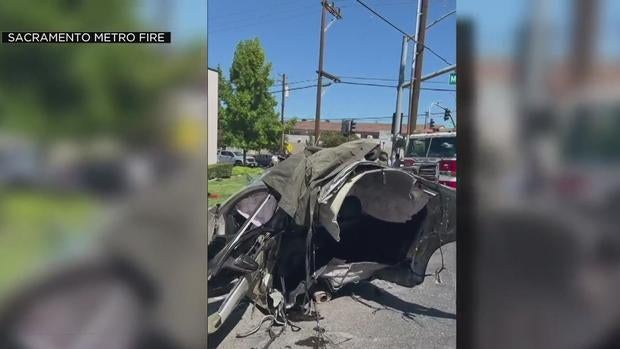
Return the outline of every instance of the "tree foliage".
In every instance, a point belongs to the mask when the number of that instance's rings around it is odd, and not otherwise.
[[[165,55],[161,47],[146,45],[120,45],[42,44],[38,45],[0,45],[0,127],[30,134],[40,139],[61,137],[86,138],[102,134],[121,137],[127,140],[154,135],[157,124],[154,119],[166,92],[182,78],[198,76],[205,58],[198,46],[180,55]],[[64,31],[137,31],[145,29],[140,21],[134,6],[135,1],[119,0],[100,0],[78,1],[63,0],[49,1],[3,0],[0,4],[0,30],[20,31],[25,30],[54,31],[60,28]]]
[[[277,103],[274,97],[269,91],[275,81],[270,79],[272,65],[268,61],[259,39],[255,39],[242,41],[237,45],[228,80],[224,79],[220,80],[221,97],[220,112],[220,124],[226,144],[246,150],[275,149],[279,148],[282,129],[278,114],[274,109]]]
[[[323,132],[320,136],[321,147],[335,147],[344,143],[354,140],[359,139],[356,135],[352,135],[348,137],[345,136],[340,133],[334,132]]]

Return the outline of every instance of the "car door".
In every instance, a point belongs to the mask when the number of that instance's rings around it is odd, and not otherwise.
[[[232,152],[228,151],[223,151],[221,152],[222,162],[225,163],[230,163],[234,162],[233,157],[234,159],[234,156]]]

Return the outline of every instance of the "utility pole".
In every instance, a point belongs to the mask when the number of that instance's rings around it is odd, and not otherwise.
[[[280,148],[283,155],[285,153],[284,142],[285,144],[284,115],[285,108],[286,88],[286,74],[282,74],[281,103],[281,123],[282,129],[281,142],[281,146]]]
[[[574,78],[573,87],[579,88],[587,78],[592,66],[593,57],[596,50],[596,30],[599,19],[600,0],[581,1],[573,0],[573,8],[575,9],[574,20],[572,50],[572,69]]]
[[[320,133],[320,127],[321,107],[323,90],[322,79],[324,74],[323,65],[325,41],[325,34],[327,30],[326,19],[328,10],[336,19],[341,19],[340,9],[335,7],[333,3],[329,3],[325,0],[321,2],[322,7],[321,20],[320,45],[319,52],[318,79],[317,86],[316,109],[314,139],[315,146],[318,144]]]
[[[400,124],[400,119],[402,104],[402,97],[404,80],[405,76],[405,72],[407,61],[407,56],[408,38],[404,36],[403,37],[401,52],[401,57],[399,71],[399,77],[397,89],[396,108],[396,115],[395,120],[393,125],[395,126]],[[394,136],[400,133],[400,130],[396,130],[394,126],[392,132]]]
[[[399,78],[397,88],[396,106],[396,110],[392,122],[392,144],[391,159],[393,160],[395,155],[396,149],[395,145],[397,138],[401,131],[399,127],[401,124],[402,111],[401,113],[402,100],[403,86],[404,82],[405,72],[407,61],[407,56],[408,38],[404,35],[402,40],[401,57],[399,71]]]
[[[414,133],[417,122],[417,113],[419,101],[424,48],[425,43],[426,25],[428,14],[428,10],[429,0],[418,0],[418,16],[416,33],[415,54],[415,62],[411,80],[413,83],[410,92],[409,125],[408,123],[408,134]]]
[[[158,2],[156,12],[157,10],[156,16],[157,22],[162,29],[167,31],[171,31],[170,25],[173,14],[173,6],[174,2],[171,0],[159,0]],[[170,45],[162,45],[163,50],[165,54],[170,54]]]

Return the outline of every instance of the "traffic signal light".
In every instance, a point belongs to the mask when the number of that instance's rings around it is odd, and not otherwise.
[[[449,109],[445,109],[444,114],[444,121],[446,121],[450,120],[451,116],[451,114],[449,113],[451,113]]]
[[[435,128],[435,123],[433,119],[431,119],[430,122],[430,127],[431,129]]]
[[[350,134],[351,121],[349,120],[342,120],[341,125],[341,131],[342,135],[347,136]]]
[[[356,129],[356,123],[353,119],[351,120],[350,121],[350,129],[349,127],[350,133],[353,133]]]

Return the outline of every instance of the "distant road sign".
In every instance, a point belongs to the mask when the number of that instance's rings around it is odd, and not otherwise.
[[[454,85],[456,84],[457,76],[456,78],[456,73],[451,73],[450,76],[449,80],[449,84]]]

